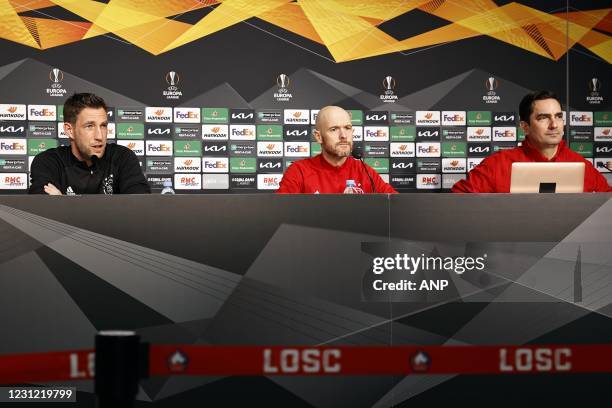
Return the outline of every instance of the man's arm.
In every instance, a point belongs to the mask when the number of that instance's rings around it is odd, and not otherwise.
[[[275,190],[277,194],[299,194],[305,192],[303,191],[304,187],[303,176],[298,166],[294,163],[286,170],[281,180],[279,189]]]
[[[467,179],[461,180],[454,184],[451,190],[454,193],[492,193],[496,192],[494,178],[495,172],[491,162],[490,158],[487,158],[467,174]]]
[[[119,194],[147,194],[151,193],[150,187],[145,178],[137,157],[129,148],[124,154],[121,161],[120,160],[119,169],[118,180]]]
[[[591,163],[585,160],[585,192],[612,192],[612,186],[609,185],[605,177],[598,171],[595,168]]]
[[[34,159],[31,166],[31,184],[28,193],[31,194],[52,194],[46,190],[45,188],[50,182],[58,192],[61,185],[61,174],[60,163],[54,160],[47,154],[39,153]]]

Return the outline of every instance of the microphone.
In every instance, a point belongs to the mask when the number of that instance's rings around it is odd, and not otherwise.
[[[353,149],[351,153],[352,157],[361,162],[362,164],[363,169],[368,177],[370,181],[373,194],[374,193],[376,193],[375,185],[371,176],[364,162],[363,157],[363,151],[361,145],[353,144]]]

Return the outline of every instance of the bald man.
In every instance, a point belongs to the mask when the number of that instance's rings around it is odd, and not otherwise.
[[[287,170],[283,176],[277,193],[294,194],[300,193],[311,194],[342,194],[345,188],[347,180],[354,180],[357,187],[356,191],[363,193],[398,193],[390,185],[385,182],[375,170],[361,161],[354,159],[351,155],[353,144],[353,130],[350,115],[342,108],[335,106],[326,106],[318,112],[314,134],[316,141],[320,143],[322,148],[322,153],[314,157],[294,162]]]

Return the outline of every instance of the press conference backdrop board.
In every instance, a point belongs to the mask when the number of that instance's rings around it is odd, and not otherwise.
[[[111,199],[104,196],[49,197],[7,196],[0,198],[0,294],[1,354],[90,349],[97,329],[134,329],[144,340],[153,344],[272,345],[441,345],[606,344],[612,342],[612,268],[609,251],[612,240],[612,194],[567,194],[483,195],[423,194],[361,196],[278,196],[256,195],[117,196]],[[430,407],[436,403],[483,407],[528,404],[538,406],[563,405],[609,406],[612,399],[609,374],[560,374],[483,375],[333,376],[190,377],[150,378],[139,389],[137,407],[243,406],[250,404],[284,407]],[[433,293],[418,299],[369,299],[361,283],[370,275],[364,244],[404,245],[409,241],[428,248],[425,254],[468,256],[484,249],[488,256],[486,274],[466,272],[448,287],[449,298]],[[77,406],[92,407],[94,399],[92,381],[62,382],[78,387]],[[513,275],[496,282],[493,273],[505,271]],[[575,299],[575,287],[582,287],[581,299]]]
[[[70,2],[58,1],[8,2],[0,7],[0,191],[7,194],[26,191],[32,157],[46,149],[68,143],[62,124],[62,103],[72,92],[94,92],[104,97],[109,105],[109,141],[127,146],[137,154],[148,179],[156,192],[168,178],[180,193],[270,192],[277,188],[283,173],[293,161],[318,154],[320,147],[311,136],[319,107],[335,103],[351,111],[356,143],[363,147],[365,160],[401,192],[435,192],[447,190],[489,154],[519,145],[524,137],[519,127],[517,108],[521,96],[534,89],[552,89],[565,104],[566,142],[606,174],[612,161],[612,142],[610,5],[600,1],[496,1],[428,2],[348,1],[320,2],[260,1],[256,3],[201,1],[146,2],[126,0]]]

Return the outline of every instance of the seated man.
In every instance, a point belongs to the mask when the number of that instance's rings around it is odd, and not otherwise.
[[[317,141],[321,144],[322,153],[314,157],[297,161],[290,166],[283,176],[277,193],[335,193],[342,194],[345,188],[347,180],[355,180],[356,190],[365,193],[397,193],[390,185],[385,182],[375,170],[361,161],[350,157],[353,145],[353,130],[350,115],[342,108],[335,106],[328,106],[321,109],[318,114],[314,134]]]
[[[520,127],[525,131],[525,139],[521,146],[513,149],[503,150],[488,157],[468,173],[468,179],[458,181],[452,188],[452,192],[459,193],[510,193],[511,170],[513,162],[585,162],[584,192],[601,192],[612,191],[604,176],[595,169],[592,164],[577,153],[568,148],[563,140],[563,114],[559,100],[554,93],[547,91],[538,91],[525,96],[519,104]]]
[[[64,129],[70,140],[70,146],[61,146],[42,152],[35,157],[31,166],[31,179],[30,194],[68,195],[83,194],[135,194],[150,193],[150,188],[142,172],[138,159],[130,149],[116,144],[107,144],[107,108],[103,99],[91,93],[75,93],[64,103]]]

